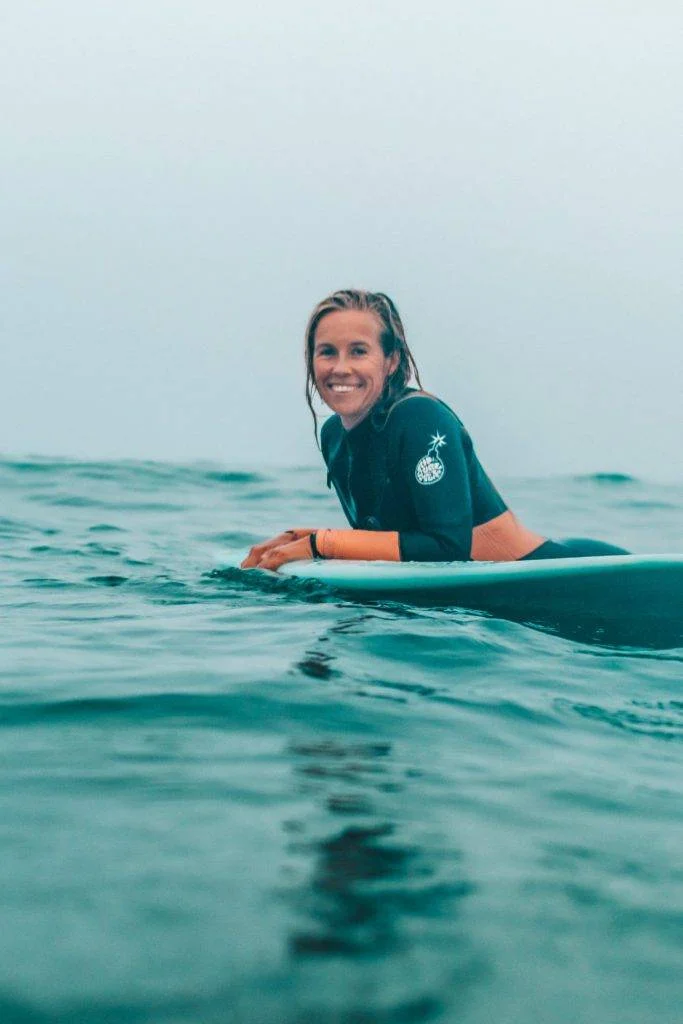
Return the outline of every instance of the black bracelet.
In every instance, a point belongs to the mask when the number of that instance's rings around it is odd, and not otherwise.
[[[309,535],[310,543],[312,554],[314,559],[320,559],[324,557],[319,551],[317,545],[317,536],[315,532],[314,532]]]

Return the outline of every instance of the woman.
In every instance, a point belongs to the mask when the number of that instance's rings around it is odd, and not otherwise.
[[[288,561],[316,558],[332,558],[419,561],[502,561],[627,553],[623,549],[594,540],[552,541],[525,528],[504,502],[479,463],[469,435],[455,413],[441,401],[423,390],[396,305],[385,294],[343,289],[325,298],[313,311],[306,330],[307,402],[318,427],[312,400],[314,390],[335,414],[323,424],[320,447],[328,469],[328,486],[334,486],[352,530],[294,528],[253,547],[241,567],[275,569]],[[407,386],[413,376],[418,388]]]

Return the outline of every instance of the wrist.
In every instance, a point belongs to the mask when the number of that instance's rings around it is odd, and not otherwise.
[[[310,545],[313,559],[321,559],[325,557],[320,551],[318,547],[317,540],[317,531],[312,531],[309,536]]]

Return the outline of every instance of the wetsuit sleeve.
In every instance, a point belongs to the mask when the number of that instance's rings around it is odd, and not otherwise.
[[[371,531],[355,529],[347,530],[337,530],[327,529],[318,531],[314,535],[314,549],[318,557],[340,559],[401,561],[398,532],[382,531]]]
[[[468,453],[472,446],[469,437],[454,413],[435,399],[418,397],[402,402],[392,415],[392,473],[400,478],[401,490],[408,495],[413,507],[417,529],[399,532],[400,559],[407,561],[434,561],[469,560],[471,555],[473,521],[471,488],[468,469]]]

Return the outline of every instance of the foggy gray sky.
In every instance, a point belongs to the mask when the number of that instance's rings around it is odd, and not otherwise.
[[[311,306],[329,290],[350,285],[386,290],[399,304],[425,386],[451,403],[470,429],[483,462],[494,475],[615,470],[662,478],[683,479],[683,231],[683,9],[674,2],[426,2],[332,3],[268,0],[238,7],[216,0],[67,0],[47,2],[1,6],[0,69],[4,123],[0,177],[2,260],[0,276],[0,452],[219,460],[230,465],[311,464],[318,458],[303,397],[302,331]]]

